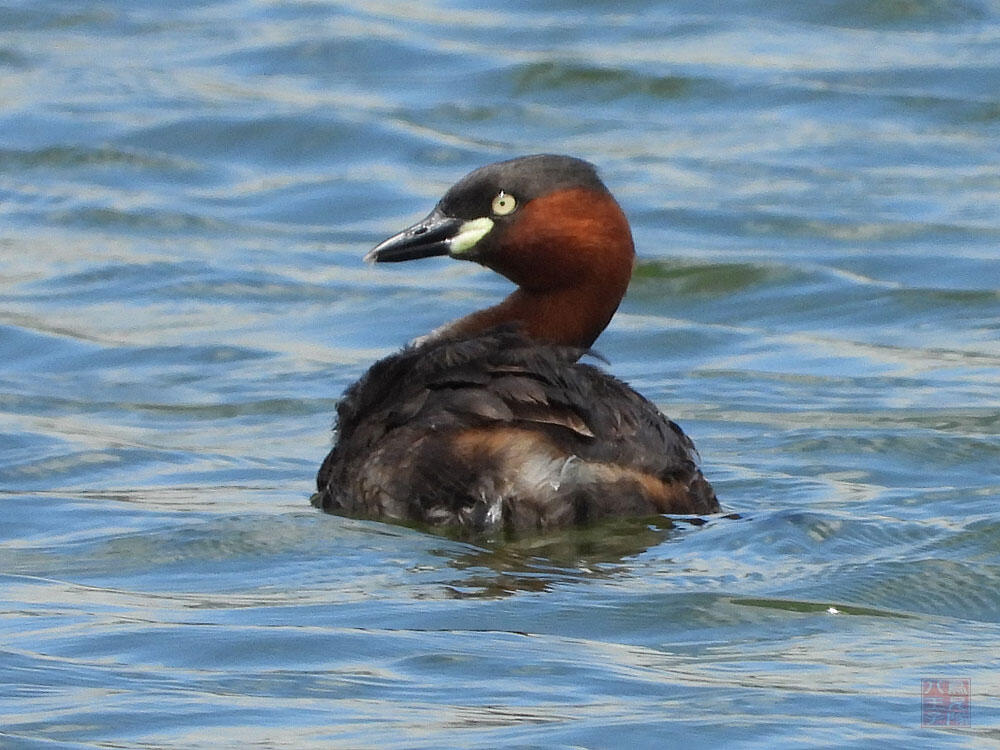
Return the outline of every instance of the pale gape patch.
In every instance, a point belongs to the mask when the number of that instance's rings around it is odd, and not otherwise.
[[[451,255],[460,255],[470,250],[485,236],[493,229],[494,222],[487,217],[481,217],[462,224],[457,234],[449,240],[448,248]]]

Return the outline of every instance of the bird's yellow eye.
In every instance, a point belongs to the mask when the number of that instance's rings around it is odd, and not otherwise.
[[[495,215],[502,216],[508,215],[515,210],[517,203],[513,196],[501,191],[496,196],[492,202],[492,210]]]

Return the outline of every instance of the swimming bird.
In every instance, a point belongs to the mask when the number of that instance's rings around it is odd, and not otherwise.
[[[697,466],[693,443],[678,426],[632,388],[593,365],[579,362],[612,318],[629,284],[635,256],[629,221],[590,163],[576,158],[544,154],[503,161],[476,169],[450,188],[426,218],[375,246],[365,259],[382,264],[442,255],[478,263],[510,279],[518,288],[498,304],[453,321],[378,362],[344,394],[337,408],[336,443],[319,470],[313,505],[335,514],[436,527],[467,536],[544,531],[612,517],[718,513],[716,494]]]

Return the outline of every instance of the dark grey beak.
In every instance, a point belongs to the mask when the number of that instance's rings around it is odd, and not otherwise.
[[[419,222],[381,242],[365,255],[364,261],[369,262],[398,262],[428,257],[449,255],[450,243],[459,232],[464,223],[463,220],[445,216],[436,208],[432,213]]]

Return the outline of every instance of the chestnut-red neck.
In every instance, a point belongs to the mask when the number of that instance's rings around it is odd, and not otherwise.
[[[607,325],[617,308],[621,298],[611,299],[603,292],[598,295],[592,290],[573,288],[549,293],[536,293],[518,289],[497,305],[474,313],[454,321],[438,331],[435,335],[453,335],[477,333],[505,324],[510,324],[520,328],[527,335],[538,342],[560,344],[588,349]]]
[[[628,222],[610,193],[574,188],[553,193],[529,203],[489,256],[481,259],[482,263],[517,283],[519,288],[499,304],[457,320],[438,331],[435,335],[476,333],[503,324],[516,324],[530,337],[542,342],[589,348],[611,320],[627,289],[634,259],[634,249]]]

